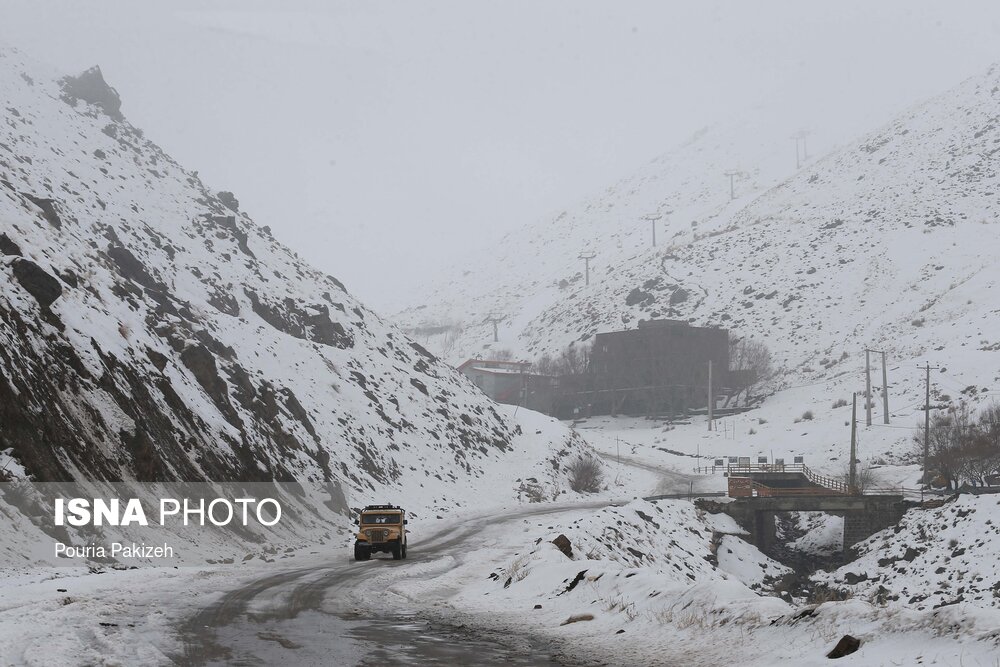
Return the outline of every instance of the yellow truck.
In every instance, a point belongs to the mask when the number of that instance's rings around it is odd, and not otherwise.
[[[388,505],[368,505],[361,511],[354,549],[354,556],[357,561],[369,560],[372,554],[380,552],[392,554],[394,560],[405,559],[407,551],[406,518],[404,510],[398,506]]]

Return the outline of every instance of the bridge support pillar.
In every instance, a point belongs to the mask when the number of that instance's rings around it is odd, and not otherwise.
[[[753,511],[752,536],[753,540],[756,547],[765,553],[772,548],[775,543],[777,535],[776,531],[775,512],[765,511]]]
[[[905,512],[905,508],[901,502],[888,502],[874,497],[865,501],[864,510],[853,510],[845,512],[844,517],[843,550],[845,554],[849,553],[855,544],[866,539],[875,533],[899,522]]]

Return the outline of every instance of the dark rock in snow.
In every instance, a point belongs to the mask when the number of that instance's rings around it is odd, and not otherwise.
[[[219,291],[211,295],[208,299],[208,303],[221,312],[234,317],[238,317],[240,313],[238,301],[233,297],[231,293]]]
[[[866,573],[858,574],[851,572],[847,572],[845,575],[845,582],[850,585],[854,585],[861,582],[868,580],[868,576]]]
[[[854,653],[860,648],[861,640],[850,635],[844,635],[838,642],[836,646],[826,656],[831,659],[837,659]]]
[[[162,284],[152,276],[141,261],[127,248],[120,246],[110,246],[107,251],[108,256],[115,262],[122,276],[146,287],[157,289],[162,289]]]
[[[640,305],[648,305],[653,303],[654,299],[654,295],[639,288],[633,288],[626,297],[625,302],[627,306]]]
[[[205,346],[197,344],[188,346],[181,352],[181,361],[191,372],[227,420],[234,425],[241,425],[240,420],[229,400],[228,385],[219,375],[215,357]]]
[[[61,229],[62,225],[62,220],[55,206],[55,202],[53,199],[36,197],[27,193],[22,193],[24,197],[40,208],[46,221],[50,223],[55,229]]]
[[[121,103],[120,97],[116,90],[105,82],[99,66],[94,66],[75,77],[71,76],[63,78],[60,82],[63,92],[63,100],[74,105],[78,99],[91,104],[102,110],[105,114],[114,119],[120,121],[124,119],[120,111]]]
[[[239,201],[233,193],[229,191],[219,191],[216,196],[222,204],[235,213],[239,212]]]
[[[4,255],[11,255],[18,256],[22,255],[20,247],[4,233],[0,233],[0,252]]]
[[[42,307],[47,309],[62,293],[62,288],[59,281],[30,260],[21,258],[14,261],[12,268],[14,276],[19,283]]]
[[[563,534],[558,535],[552,542],[561,552],[569,558],[573,557],[571,541]]]
[[[341,324],[331,320],[328,307],[324,305],[317,305],[312,307],[317,311],[316,315],[306,313],[306,322],[310,329],[309,339],[320,344],[346,349],[353,345],[353,340]]]

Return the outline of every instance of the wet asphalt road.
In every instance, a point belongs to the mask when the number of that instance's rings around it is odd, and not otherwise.
[[[366,579],[359,571],[359,567],[402,568],[432,561],[460,550],[478,537],[483,523],[517,522],[527,517],[608,506],[608,501],[557,508],[518,509],[504,515],[482,518],[412,546],[406,560],[396,561],[381,557],[362,565],[345,560],[328,566],[291,569],[264,576],[224,595],[218,601],[193,613],[176,629],[183,650],[172,658],[180,665],[284,665],[291,666],[334,665],[500,665],[551,666],[568,664],[555,658],[558,648],[523,637],[501,636],[492,637],[422,619],[416,610],[401,610],[390,616],[359,616],[349,611],[330,612],[324,601],[354,590],[364,590]]]
[[[219,601],[193,612],[176,630],[183,650],[172,658],[180,665],[305,666],[388,665],[392,666],[513,665],[545,667],[570,664],[557,647],[532,638],[507,635],[488,636],[420,618],[418,610],[398,610],[391,616],[360,616],[348,610],[333,612],[323,602],[345,597],[350,590],[377,596],[379,591],[364,591],[366,579],[359,571],[359,564],[349,562],[345,559],[327,566],[289,569],[264,576],[224,595]],[[502,514],[472,520],[411,546],[407,560],[397,561],[380,557],[369,565],[382,568],[405,568],[474,547],[484,525],[519,521],[527,517],[604,507],[615,503],[600,501],[560,507],[519,508]],[[663,470],[622,456],[624,464],[661,474],[657,490],[687,490],[692,476]]]

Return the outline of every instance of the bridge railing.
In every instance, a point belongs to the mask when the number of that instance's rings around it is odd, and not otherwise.
[[[793,496],[795,497],[812,496],[844,495],[840,492],[837,492],[822,486],[802,487],[771,487],[755,482],[751,486],[753,497],[784,497]]]
[[[907,500],[924,503],[932,501],[942,501],[948,498],[950,494],[946,492],[931,491],[924,489],[897,486],[895,487],[872,487],[861,490],[855,495],[876,496],[900,496]],[[837,491],[827,487],[772,487],[756,482],[751,483],[751,492],[753,497],[805,496],[830,495],[832,491],[835,495],[850,495],[847,490]]]
[[[813,471],[804,464],[774,464],[756,464],[728,464],[724,471],[730,476],[749,476],[755,473],[799,473],[805,476],[808,481],[814,484],[839,493],[847,493],[849,489],[847,484],[841,479],[820,474]]]
[[[849,487],[843,480],[818,474],[809,469],[807,466],[803,465],[803,472],[808,480],[813,483],[839,493],[849,493]]]

